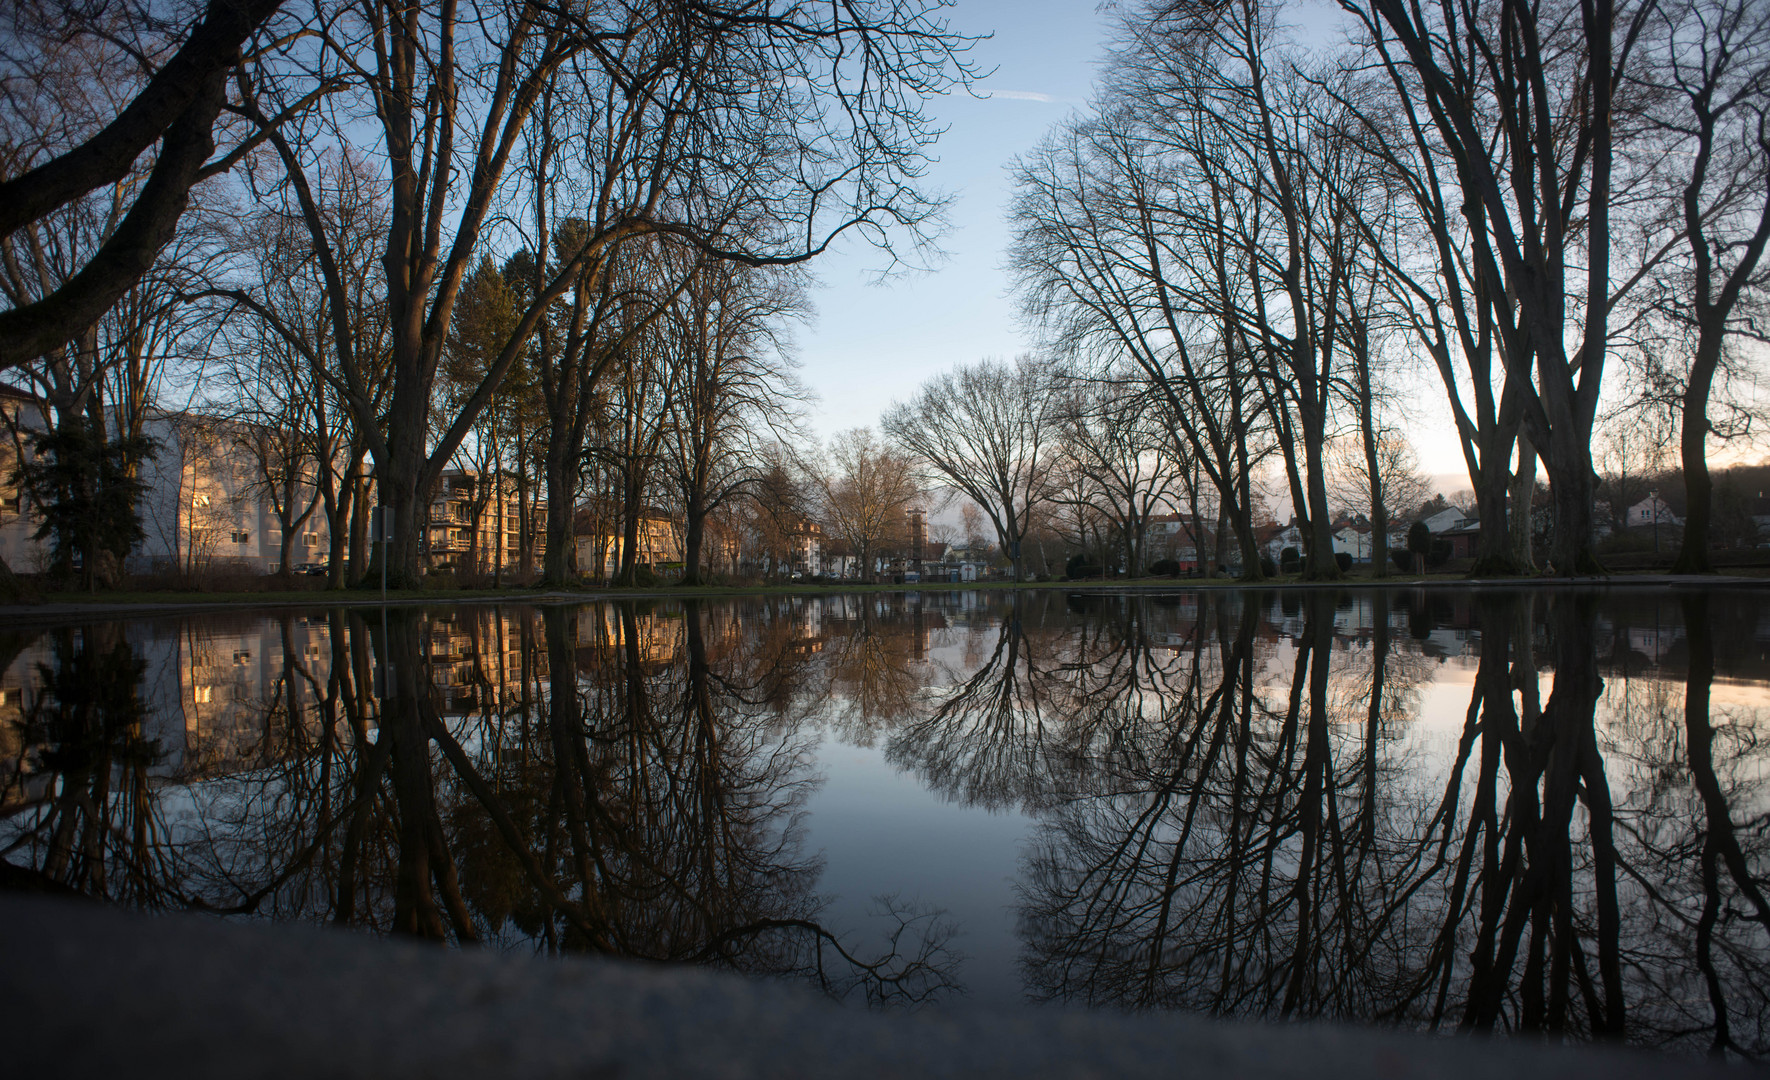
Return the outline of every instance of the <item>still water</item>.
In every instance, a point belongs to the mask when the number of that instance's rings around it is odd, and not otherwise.
[[[37,876],[122,905],[340,925],[511,951],[582,951],[695,963],[804,982],[854,1003],[1176,1009],[1259,1018],[1330,1017],[1424,1029],[1544,1030],[1695,1051],[1770,1052],[1770,592],[1187,592],[1143,597],[1000,591],[536,606],[476,605],[153,618],[0,635],[0,855]]]

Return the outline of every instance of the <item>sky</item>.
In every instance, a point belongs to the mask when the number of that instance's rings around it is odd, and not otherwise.
[[[977,43],[971,54],[980,70],[996,70],[975,88],[985,101],[962,92],[928,102],[929,113],[949,128],[938,144],[929,183],[952,197],[951,229],[940,242],[948,257],[933,270],[873,283],[886,257],[865,245],[850,245],[812,267],[822,286],[811,293],[818,312],[815,324],[798,335],[803,379],[821,398],[812,416],[817,434],[824,438],[851,427],[875,425],[884,406],[909,396],[923,380],[953,366],[990,357],[1007,359],[1034,346],[1033,338],[1019,328],[1004,266],[1009,235],[1006,213],[1011,190],[1008,167],[1015,156],[1034,148],[1047,129],[1086,102],[1106,24],[1091,0],[1016,2],[961,0],[949,17],[956,32],[994,35]]]
[[[970,54],[981,70],[994,72],[975,86],[977,97],[960,93],[928,102],[929,114],[949,128],[937,145],[928,183],[952,196],[951,228],[940,243],[948,257],[932,270],[874,283],[885,256],[859,243],[833,252],[811,269],[821,284],[811,291],[817,319],[797,334],[802,380],[818,396],[810,411],[813,431],[821,440],[855,426],[875,426],[883,409],[912,395],[923,381],[956,365],[1005,358],[1036,348],[1036,335],[1019,322],[1006,271],[1011,162],[1036,146],[1050,127],[1087,103],[1110,24],[1094,0],[959,0],[948,16],[953,30],[970,35],[990,34]],[[1424,472],[1448,494],[1469,487],[1454,440],[1432,435],[1449,424],[1435,385],[1422,387],[1412,437]],[[1337,37],[1328,5],[1313,4],[1292,12],[1301,37],[1326,44]]]

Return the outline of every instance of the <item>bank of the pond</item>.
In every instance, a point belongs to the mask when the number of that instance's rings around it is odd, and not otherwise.
[[[0,604],[0,624],[16,628],[30,628],[103,618],[138,617],[240,609],[259,611],[322,608],[518,603],[539,604],[599,602],[609,600],[649,600],[985,591],[1052,590],[1094,594],[1157,594],[1201,590],[1357,590],[1482,589],[1526,590],[1580,588],[1614,589],[1697,589],[1770,588],[1770,576],[1728,575],[1679,575],[1643,572],[1579,578],[1547,577],[1475,579],[1459,575],[1398,576],[1315,581],[1284,577],[1252,584],[1232,579],[1147,578],[1122,581],[1059,580],[1055,581],[888,584],[847,583],[826,585],[601,587],[586,589],[541,589],[537,588],[392,590],[384,596],[378,591],[361,589],[238,593],[146,592],[50,593],[28,603]]]
[[[701,969],[452,950],[305,926],[241,925],[187,915],[145,916],[87,903],[0,894],[0,1031],[8,1032],[8,1069],[19,1076],[126,1075],[145,1078],[311,1077],[697,1077],[1217,1077],[1328,1080],[1598,1075],[1620,1080],[1720,1077],[1741,1073],[1699,1060],[1623,1050],[1505,1039],[1433,1038],[1327,1023],[1267,1025],[1222,1022],[1175,1014],[1130,1016],[1111,1012],[955,1009],[891,1016],[838,1006],[806,992]]]

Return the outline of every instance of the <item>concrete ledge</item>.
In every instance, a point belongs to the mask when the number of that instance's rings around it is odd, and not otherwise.
[[[1362,1080],[1588,1075],[1617,1079],[1755,1075],[1698,1060],[1607,1049],[1415,1036],[1324,1024],[1277,1026],[1222,1023],[1190,1017],[958,1009],[915,1015],[878,1015],[834,1005],[808,993],[713,972],[588,959],[559,960],[456,951],[311,927],[224,922],[191,916],[152,917],[66,900],[0,894],[0,1030],[5,1033],[4,1072],[14,1076],[247,1077],[778,1077],[899,1076],[1351,1078]]]

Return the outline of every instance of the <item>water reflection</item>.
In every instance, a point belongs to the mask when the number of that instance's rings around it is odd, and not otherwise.
[[[937,1000],[966,976],[938,908],[883,901],[883,930],[833,923],[819,876],[839,833],[807,843],[808,809],[831,744],[870,745],[961,814],[986,810],[1027,816],[1018,880],[1019,985],[1030,1000],[1280,1018],[1329,1016],[1431,1028],[1528,1030],[1758,1055],[1770,1050],[1767,753],[1758,736],[1770,664],[1770,614],[1753,594],[1211,592],[1150,598],[1040,592],[449,609],[98,625],[2,640],[0,843],[19,880],[135,904],[327,921],[468,944],[594,951],[793,977],[872,1002]]]

